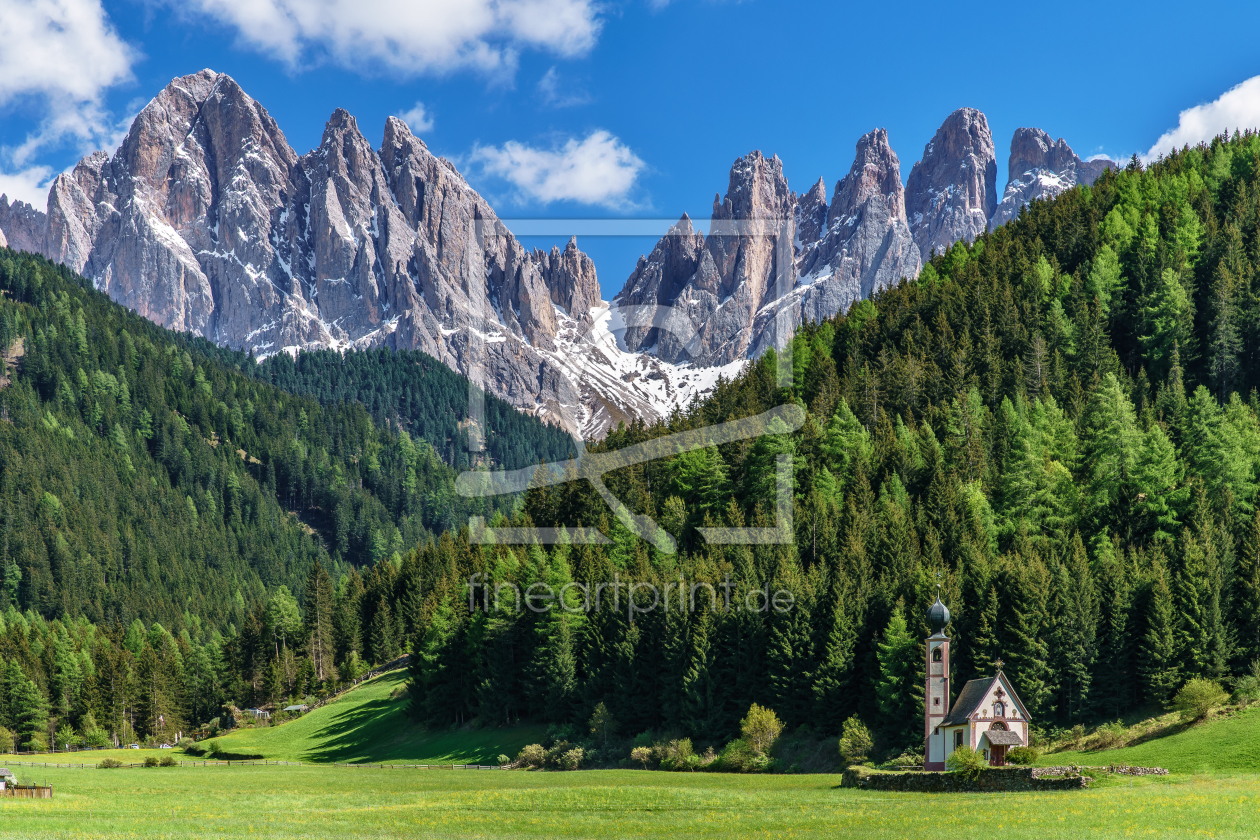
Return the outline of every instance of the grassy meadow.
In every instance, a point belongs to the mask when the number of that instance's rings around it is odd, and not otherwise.
[[[524,745],[544,739],[546,727],[524,727],[463,731],[430,731],[415,725],[406,715],[407,697],[395,696],[406,686],[406,670],[397,670],[376,677],[330,703],[283,725],[241,730],[218,739],[223,750],[237,754],[263,755],[266,759],[309,762],[455,763],[495,764],[500,753],[515,756]]]
[[[838,788],[839,777],[831,775],[742,776],[641,771],[524,772],[234,766],[230,767],[35,771],[30,778],[55,784],[53,800],[0,800],[0,838],[191,837],[379,838],[756,837],[852,837],[857,838],[972,837],[978,823],[1005,838],[1257,837],[1260,808],[1260,778],[1253,776],[1199,776],[1112,781],[1090,791],[1029,794],[943,796],[862,792]]]
[[[978,824],[1005,838],[1260,838],[1260,708],[1123,749],[1047,755],[1042,764],[1155,764],[1173,769],[1174,776],[1151,778],[1106,777],[1088,791],[1011,794],[902,794],[841,789],[838,774],[746,775],[619,770],[552,772],[354,768],[329,766],[332,761],[419,763],[492,763],[499,752],[513,754],[545,733],[537,729],[431,732],[412,725],[404,715],[403,671],[376,678],[331,704],[281,726],[244,730],[220,739],[224,750],[308,763],[303,766],[230,766],[120,769],[32,768],[15,765],[31,757],[4,757],[23,781],[54,784],[53,800],[0,799],[0,838],[194,837],[375,838],[617,838],[838,837],[843,838],[972,837]],[[137,762],[149,755],[182,755],[177,751],[119,750],[48,758],[91,763],[107,756]]]

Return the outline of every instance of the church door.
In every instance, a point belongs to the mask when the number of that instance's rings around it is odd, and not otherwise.
[[[990,766],[998,767],[1005,766],[1005,761],[1007,745],[991,745],[990,750]]]

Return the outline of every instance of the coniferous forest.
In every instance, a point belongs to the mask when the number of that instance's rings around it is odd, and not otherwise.
[[[939,585],[952,614],[954,689],[1001,659],[1038,727],[1068,726],[1162,704],[1189,678],[1229,679],[1260,658],[1260,363],[1260,136],[1249,133],[1180,152],[1146,168],[1137,163],[1025,210],[1015,222],[934,257],[921,275],[797,334],[790,347],[793,387],[777,388],[773,354],[661,425],[621,427],[596,447],[605,451],[795,403],[808,410],[800,431],[724,444],[606,475],[611,492],[678,538],[678,554],[662,554],[618,525],[593,489],[578,481],[479,508],[452,495],[453,475],[433,450],[424,408],[393,405],[411,384],[376,353],[352,355],[336,385],[317,384],[335,357],[264,366],[144,323],[49,262],[5,252],[0,262],[0,339],[25,353],[0,397],[0,514],[4,521],[1,722],[28,741],[55,727],[155,736],[159,717],[187,728],[218,715],[224,703],[259,704],[326,690],[369,665],[411,651],[413,717],[428,725],[586,722],[601,702],[625,735],[657,729],[715,744],[733,736],[752,702],[771,708],[790,726],[833,735],[856,713],[893,749],[921,742],[924,614]],[[696,610],[627,610],[625,582],[720,584],[729,575],[737,605],[754,589],[792,592],[791,610],[725,610],[720,599],[699,598]],[[581,588],[569,587],[564,611],[468,606],[472,575],[491,585],[622,583],[619,609],[577,610]],[[781,453],[794,457],[794,544],[708,546],[697,527],[773,525],[774,464]],[[460,526],[471,511],[517,525],[601,527],[610,545],[476,546]],[[531,434],[536,456],[550,452],[547,436]]]

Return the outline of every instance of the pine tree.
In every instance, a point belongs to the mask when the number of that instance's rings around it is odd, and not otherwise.
[[[904,748],[913,744],[922,735],[919,725],[924,701],[925,663],[922,645],[912,637],[908,629],[902,604],[899,602],[893,611],[878,647],[879,680],[875,686],[879,709],[884,719],[884,728],[891,744]]]
[[[1176,618],[1172,593],[1168,580],[1167,570],[1161,558],[1157,558],[1153,566],[1145,619],[1146,628],[1140,647],[1141,651],[1140,668],[1147,697],[1161,705],[1166,705],[1180,681],[1179,656],[1177,641]]]
[[[323,682],[333,677],[334,656],[335,648],[332,631],[332,614],[334,599],[331,581],[321,562],[316,561],[308,577],[303,600],[303,632],[307,656],[311,661],[318,681]]]

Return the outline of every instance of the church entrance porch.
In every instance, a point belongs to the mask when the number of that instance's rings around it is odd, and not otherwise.
[[[990,756],[989,765],[995,767],[1001,767],[1006,765],[1006,745],[991,745],[989,752]]]

